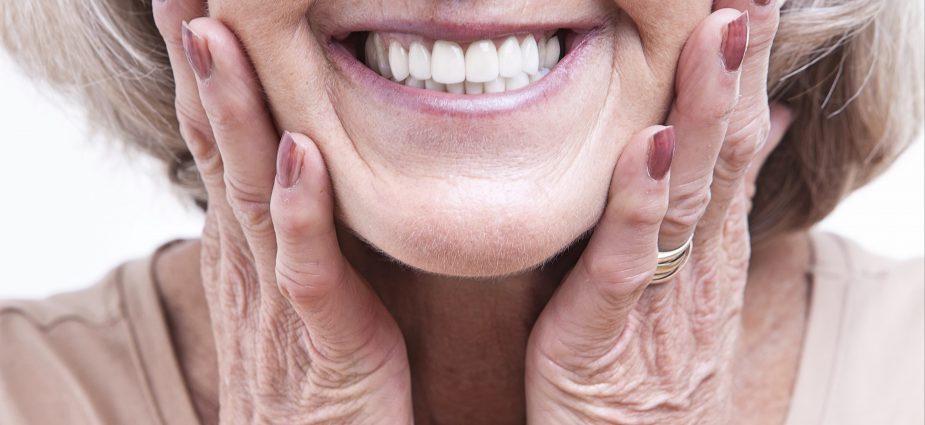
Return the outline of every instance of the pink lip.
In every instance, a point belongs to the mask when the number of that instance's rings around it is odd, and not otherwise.
[[[336,67],[353,82],[365,88],[371,95],[376,96],[385,102],[430,115],[474,118],[507,114],[548,99],[558,94],[576,73],[576,69],[587,54],[587,49],[598,30],[579,33],[573,46],[568,53],[546,77],[519,90],[497,94],[463,95],[437,92],[404,86],[382,77],[364,65],[341,44],[333,40],[327,44],[329,55]],[[508,34],[528,32],[521,27],[516,31],[505,29],[490,34],[502,34],[507,30]],[[470,30],[460,28],[456,34]],[[444,35],[453,31],[438,31]],[[465,37],[449,38],[448,39],[466,39]],[[482,32],[482,37],[487,39],[486,33]],[[409,32],[406,26],[402,31]]]
[[[351,33],[371,31],[413,34],[426,38],[433,39],[451,40],[462,43],[486,39],[502,38],[511,35],[542,32],[548,30],[568,29],[581,33],[587,33],[603,26],[603,22],[577,22],[573,21],[545,23],[540,25],[532,25],[501,23],[476,23],[438,22],[426,20],[385,20],[372,23],[339,28],[334,31],[332,39],[342,39]]]

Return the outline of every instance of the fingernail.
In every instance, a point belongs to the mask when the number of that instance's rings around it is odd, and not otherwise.
[[[722,51],[724,66],[728,72],[738,71],[743,61],[747,48],[749,36],[749,28],[748,23],[749,19],[747,10],[726,26],[722,44]]]
[[[648,159],[647,170],[650,177],[657,181],[662,180],[670,169],[673,159],[676,138],[674,128],[670,126],[660,131],[653,136],[648,155]]]
[[[754,0],[754,3],[759,6],[766,6],[770,4],[771,4],[771,0]]]
[[[211,55],[206,44],[206,40],[202,38],[190,29],[188,24],[185,20],[182,25],[181,37],[186,56],[189,63],[197,77],[201,80],[206,80],[211,77],[212,67],[212,62]]]
[[[302,163],[302,156],[300,151],[289,132],[285,132],[282,137],[279,148],[277,163],[277,178],[282,187],[287,188],[291,188],[298,180],[301,173]]]

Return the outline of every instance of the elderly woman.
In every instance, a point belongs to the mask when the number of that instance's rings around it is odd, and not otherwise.
[[[887,261],[842,238],[809,230],[847,194],[884,170],[913,137],[922,118],[922,5],[874,0],[575,0],[471,1],[197,0],[24,2],[3,0],[1,40],[26,70],[79,99],[100,128],[164,161],[173,183],[207,212],[202,239],[165,244],[148,258],[124,264],[90,289],[37,302],[7,302],[0,309],[0,424],[601,424],[911,424],[923,420],[923,263]]]

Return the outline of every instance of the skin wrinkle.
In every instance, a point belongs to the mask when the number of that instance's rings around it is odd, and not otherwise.
[[[394,174],[394,171],[392,171],[387,168],[381,168],[381,166],[375,166],[371,165],[371,162],[375,161],[379,164],[385,164],[386,167],[394,167],[395,161],[383,163],[380,158],[374,158],[365,154],[365,149],[355,145],[358,139],[361,139],[360,135],[352,131],[350,127],[344,127],[345,131],[344,132],[347,137],[355,147],[354,150],[356,152],[358,159],[358,164],[361,164],[370,170],[370,176],[379,180],[390,181],[395,181],[391,179],[384,179],[382,173]],[[571,158],[571,161],[544,161],[540,162],[541,166],[545,166],[544,164],[560,169],[564,169],[570,164],[576,164],[577,156],[574,154],[565,155],[565,158]],[[591,129],[582,129],[584,136],[578,140],[600,137],[603,133],[602,129],[597,123],[593,123],[593,117]],[[564,185],[562,178],[568,173],[559,171],[547,174],[547,179],[551,184],[560,187]],[[553,195],[559,191],[553,192],[552,193],[551,188],[556,186],[550,186],[542,185],[544,188],[544,195],[534,199],[541,200],[555,199]],[[423,246],[428,246],[432,247],[441,242],[437,240],[430,241],[421,245],[419,239],[415,240],[411,240],[401,245],[410,246],[416,245]],[[505,249],[503,244],[496,244],[493,246],[485,247],[490,249],[485,256],[496,256],[500,250]],[[574,233],[570,237],[564,238],[568,241],[571,241],[575,236],[585,231],[589,224],[586,222],[578,229],[572,230],[571,233]],[[346,121],[346,116],[342,113],[340,108],[333,108],[333,111],[338,119],[342,121]],[[441,5],[430,5],[435,8],[435,19],[440,20],[442,16],[440,10]],[[576,150],[578,146],[587,145],[587,143],[571,143],[571,144],[560,145],[564,147],[571,147]],[[383,249],[389,252],[393,252],[389,244],[385,244],[377,243],[377,245],[383,245]],[[596,108],[596,117],[604,116],[603,110]],[[548,258],[552,253],[561,249],[563,249],[560,247],[551,252],[543,256]],[[509,164],[507,170],[515,171],[518,168],[512,168]],[[345,192],[339,191],[338,194],[343,198]],[[343,97],[332,96],[332,100],[336,100]],[[366,238],[374,242],[379,238]],[[316,3],[312,5],[313,10],[320,3]],[[335,181],[343,181],[343,178],[335,178]],[[273,98],[272,93],[272,89],[267,89],[271,94],[271,99]],[[322,151],[327,151],[330,149],[326,149],[322,146]],[[597,205],[602,205],[603,203],[598,200]],[[533,261],[541,262],[543,260],[538,258],[539,259]],[[599,193],[603,195],[605,191],[601,190]],[[408,168],[412,170],[418,169],[414,167]],[[442,250],[446,252],[452,252],[452,250]],[[265,67],[257,66],[258,70]],[[245,38],[249,38],[244,34],[241,35]],[[465,264],[461,261],[456,264]],[[343,205],[344,209],[348,207],[347,205]],[[467,160],[471,163],[474,160]],[[380,2],[380,7],[384,4]],[[323,145],[326,141],[321,141]],[[596,186],[601,186],[599,182]],[[384,192],[379,196],[384,196]],[[469,168],[470,170],[474,170],[473,168]],[[342,186],[341,182],[338,186]],[[591,221],[586,218],[583,222],[586,220]],[[402,255],[398,258],[402,259]],[[468,263],[472,260],[464,262]],[[444,241],[448,239],[443,238]],[[563,244],[560,242],[564,246],[568,244]],[[511,269],[508,273],[512,271]]]
[[[465,353],[458,353],[460,345],[453,345],[459,341],[453,341],[452,338],[448,338],[447,335],[454,335],[453,331],[463,328],[471,332],[487,331],[496,332],[506,332],[504,335],[514,341],[521,341],[519,336],[515,336],[511,338],[511,327],[498,327],[498,316],[492,314],[492,312],[497,312],[499,308],[510,305],[514,305],[506,294],[497,292],[491,293],[499,298],[492,300],[496,303],[478,303],[479,295],[484,298],[485,294],[484,292],[473,297],[471,292],[469,297],[463,296],[466,294],[452,294],[458,297],[446,297],[447,293],[443,293],[444,297],[422,295],[418,302],[424,304],[432,304],[439,303],[439,300],[453,300],[453,303],[447,303],[439,304],[441,307],[440,315],[444,317],[425,317],[435,321],[428,323],[428,327],[435,326],[430,329],[441,329],[446,331],[441,335],[433,336],[422,336],[419,345],[425,347],[427,351],[423,354],[434,357],[442,357],[449,362],[444,364],[452,364],[453,354],[467,354]],[[502,257],[499,254],[511,249],[512,245],[516,246],[510,235],[518,235],[522,233],[516,232],[518,223],[511,223],[509,218],[520,216],[519,211],[509,211],[507,216],[502,216],[494,217],[494,221],[487,222],[485,226],[480,227],[472,225],[465,220],[470,218],[458,213],[466,211],[450,210],[438,199],[433,203],[433,209],[425,212],[446,215],[448,210],[450,213],[455,213],[462,217],[445,225],[447,227],[439,227],[440,223],[436,223],[432,221],[428,221],[426,217],[417,216],[412,218],[421,223],[420,227],[424,232],[439,233],[437,246],[429,246],[425,245],[429,250],[438,252],[442,249],[449,251],[456,247],[449,245],[456,241],[456,237],[459,233],[468,231],[474,233],[476,237],[486,238],[486,236],[490,237],[492,232],[500,232],[501,234],[508,235],[509,238],[492,241],[493,243],[482,246],[477,246],[476,248],[482,249],[491,256]],[[641,369],[646,369],[645,365],[638,362],[630,365],[630,370],[625,370],[618,367],[608,371],[616,376],[627,376],[628,380],[631,384],[643,389],[652,391],[653,397],[655,400],[664,395],[656,391],[661,387],[656,383],[644,379],[639,373],[647,373]],[[425,397],[425,399],[432,402],[434,406],[446,405],[450,405],[454,408],[460,407],[459,403],[454,403],[452,389],[448,390],[446,386],[440,387],[441,382],[435,382],[421,379],[417,376],[414,384],[420,387],[429,383],[437,387],[428,394],[434,397]],[[615,356],[623,355],[630,359],[644,355],[639,350],[646,347],[626,340],[618,340],[616,343],[616,349],[606,355]],[[414,287],[407,287],[411,284],[422,283],[432,286],[440,281],[458,284],[459,283],[473,283],[464,279],[456,279],[444,277],[424,276],[420,276],[420,282],[403,282],[400,289],[411,290],[413,294],[415,290],[421,290],[428,286]],[[583,391],[606,391],[612,388],[605,383],[601,383],[592,382],[585,387],[571,388],[572,390]],[[633,84],[627,84],[628,93],[641,92],[658,84],[650,82],[643,82],[638,85],[642,87],[633,87]],[[697,378],[703,377],[702,382],[714,383],[708,379],[711,375],[709,367],[700,368],[698,373],[693,373],[685,376],[691,376]],[[413,316],[417,311],[412,308],[403,310],[394,308],[394,304],[390,305],[399,317],[404,313],[405,319],[399,318],[399,320],[407,321],[409,316]],[[493,372],[492,366],[498,366],[487,361],[491,359],[485,359],[485,363],[478,363],[477,370],[486,374]],[[435,414],[435,410],[420,412],[420,417],[425,418],[440,418],[450,414],[443,410],[440,415]],[[478,375],[461,375],[459,381],[468,385],[477,384],[479,380],[471,378]],[[658,111],[646,111],[643,113],[637,111],[637,116],[628,118],[628,122],[637,119],[642,120],[644,115],[658,115]],[[453,374],[466,372],[463,368],[453,367],[454,368],[444,369],[449,376],[453,378]],[[615,415],[628,414],[626,411],[620,411],[622,406],[618,403],[610,408]],[[653,106],[645,102],[659,96],[654,96],[638,99],[639,105]],[[600,369],[607,370],[607,366],[612,366],[603,361],[593,365]],[[662,373],[666,377],[672,377],[676,371],[668,370],[666,371],[658,371],[654,374]],[[459,259],[451,256],[441,256],[441,260],[459,261]],[[283,86],[282,84],[267,90],[272,93],[275,90],[278,94]],[[598,108],[588,109],[598,116],[603,116]],[[562,243],[554,238],[549,241],[542,241],[540,242],[551,244]],[[278,96],[274,99],[292,100],[292,97]],[[462,415],[471,414],[472,411],[467,411],[463,409],[458,412]],[[544,301],[543,297],[539,297],[537,305],[542,306]],[[623,336],[629,335],[636,336],[640,336],[631,332],[623,332]],[[556,96],[547,97],[547,101],[556,101]],[[604,105],[610,104],[612,100],[605,97]],[[300,111],[305,109],[295,108],[280,110]],[[391,296],[400,298],[400,292],[394,292]],[[528,311],[522,315],[536,314],[536,311]],[[332,108],[334,115],[338,116],[337,107]],[[638,415],[636,420],[643,421],[647,419]],[[614,78],[612,71],[613,69],[613,61],[610,65],[611,71],[611,78]],[[263,66],[258,65],[258,68],[269,69],[265,63]],[[409,243],[415,243],[421,241],[418,239],[412,239]],[[432,291],[438,292],[440,288],[427,288]],[[290,118],[283,117],[282,123],[285,119],[294,120],[297,118],[288,117]],[[668,384],[677,384],[677,381],[669,380]],[[532,277],[523,279],[530,284]],[[377,271],[375,266],[371,266],[371,272]],[[461,364],[466,364],[466,358],[460,360]],[[528,237],[534,237],[528,232],[523,232]],[[516,290],[512,292],[515,295],[522,294]],[[601,308],[602,304],[596,304],[594,308]],[[624,328],[624,330],[631,329],[633,324]],[[530,216],[529,220],[536,220],[536,217]],[[630,78],[633,73],[628,73],[626,78]],[[476,155],[481,155],[485,152],[478,151]],[[551,283],[556,283],[559,279],[553,279]],[[258,52],[252,51],[250,52],[256,56]],[[402,274],[392,271],[398,276],[402,276]],[[650,399],[649,403],[659,403]],[[354,194],[348,193],[343,196],[351,196]],[[491,408],[486,408],[485,412],[491,411]],[[437,375],[438,379],[446,376]],[[699,356],[703,356],[707,353],[700,353]],[[636,63],[633,61],[628,61],[625,63]],[[383,270],[389,271],[388,268],[383,267]],[[242,37],[247,37],[247,35],[242,33]],[[602,142],[597,145],[607,145]],[[556,199],[551,196],[546,199]],[[562,176],[555,176],[561,180]],[[388,208],[395,208],[392,204]],[[477,232],[473,232],[473,228],[477,229]],[[285,75],[285,72],[280,72],[281,75]],[[496,399],[501,399],[501,397],[493,397]],[[363,236],[363,231],[358,233]],[[389,295],[382,298],[388,299]],[[351,96],[345,96],[346,100]],[[643,109],[641,106],[635,109]],[[478,164],[475,160],[472,164]],[[581,176],[585,179],[589,176]],[[414,235],[419,238],[422,235]],[[373,157],[368,160],[375,160]],[[637,321],[644,320],[637,318]],[[457,352],[453,352],[454,347]],[[648,375],[653,375],[653,373],[648,373]],[[424,238],[428,237],[425,233]],[[681,399],[685,398],[682,394]],[[644,399],[640,402],[645,403]],[[588,66],[594,66],[594,63]],[[579,139],[580,142],[585,139]],[[422,366],[418,364],[413,366]],[[273,20],[270,16],[269,20]],[[456,309],[453,307],[461,307]],[[635,326],[639,326],[638,322]],[[520,288],[514,288],[520,290]]]

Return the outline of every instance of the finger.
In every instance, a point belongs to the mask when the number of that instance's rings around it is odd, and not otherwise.
[[[285,133],[280,144],[277,166],[278,172],[271,202],[271,211],[278,243],[276,274],[280,290],[290,301],[308,328],[313,347],[324,360],[337,361],[362,355],[367,349],[382,352],[383,346],[403,339],[395,334],[397,327],[375,294],[353,270],[341,253],[334,225],[332,189],[325,164],[315,144],[303,135]]]
[[[262,96],[260,86],[238,40],[223,24],[211,18],[198,18],[185,27],[190,49],[190,60],[197,79],[199,94],[224,164],[224,182],[228,200],[242,229],[253,254],[260,280],[272,282],[276,245],[270,214],[269,203],[273,185],[278,136]]]
[[[211,129],[200,101],[195,78],[188,62],[182,35],[182,23],[204,15],[204,0],[165,0],[152,2],[154,20],[161,36],[164,40],[173,74],[176,93],[175,103],[181,134],[199,166],[206,165],[207,169],[199,168],[206,185],[206,190],[214,189],[216,180],[220,181],[220,160],[214,151]],[[210,191],[210,199],[215,199]],[[214,152],[217,158],[211,158]],[[218,179],[212,178],[217,175]]]
[[[204,123],[205,116],[199,103],[195,79],[188,64],[181,34],[182,23],[205,15],[205,0],[164,0],[162,1],[152,1],[153,14],[156,26],[165,42],[177,92],[177,102],[178,110],[187,113],[199,112]]]
[[[580,259],[547,306],[544,319],[538,322],[536,333],[554,332],[554,338],[540,336],[537,340],[563,342],[563,346],[543,347],[546,352],[555,355],[558,350],[609,348],[622,331],[629,312],[651,280],[656,265],[658,230],[668,204],[669,173],[675,146],[674,128],[657,126],[649,128],[637,134],[625,149],[619,160],[612,179],[609,201],[603,216]]]
[[[717,8],[730,8],[742,11],[748,12],[750,33],[748,49],[744,58],[741,82],[741,94],[736,113],[730,123],[730,134],[735,135],[744,129],[755,114],[741,114],[740,111],[762,111],[768,103],[767,87],[768,65],[772,45],[778,29],[780,12],[780,8],[783,2],[776,0],[717,0],[713,6]]]
[[[688,240],[702,217],[711,198],[710,188],[714,168],[728,125],[729,117],[735,106],[738,94],[740,70],[748,39],[748,15],[731,9],[722,9],[705,19],[691,37],[682,53],[677,74],[677,96],[667,121],[677,129],[678,139],[677,154],[672,174],[669,207],[659,235],[659,248],[664,251],[676,250]]]
[[[733,205],[738,205],[737,212],[744,219],[750,209],[755,180],[768,155],[778,146],[793,118],[789,109],[781,105],[776,105],[771,109],[769,122],[774,122],[769,127],[768,137],[764,137],[760,140],[755,138],[748,138],[736,140],[727,140],[721,152],[714,171],[714,179],[712,189],[713,196],[712,201],[697,228],[697,232],[704,235],[721,235],[726,225],[727,218]]]
[[[714,172],[713,197],[716,201],[708,207],[698,231],[703,231],[706,238],[711,238],[721,232],[733,198],[749,191],[748,185],[742,186],[741,178],[748,169],[748,164],[763,150],[768,154],[779,139],[775,140],[772,146],[767,146],[770,126],[768,106],[767,80],[770,52],[778,27],[781,2],[774,0],[718,0],[715,6],[735,8],[749,13],[750,38],[747,52],[744,60],[740,86],[741,94],[735,110],[731,117],[718,163]],[[750,207],[750,195],[739,201],[744,214]]]

